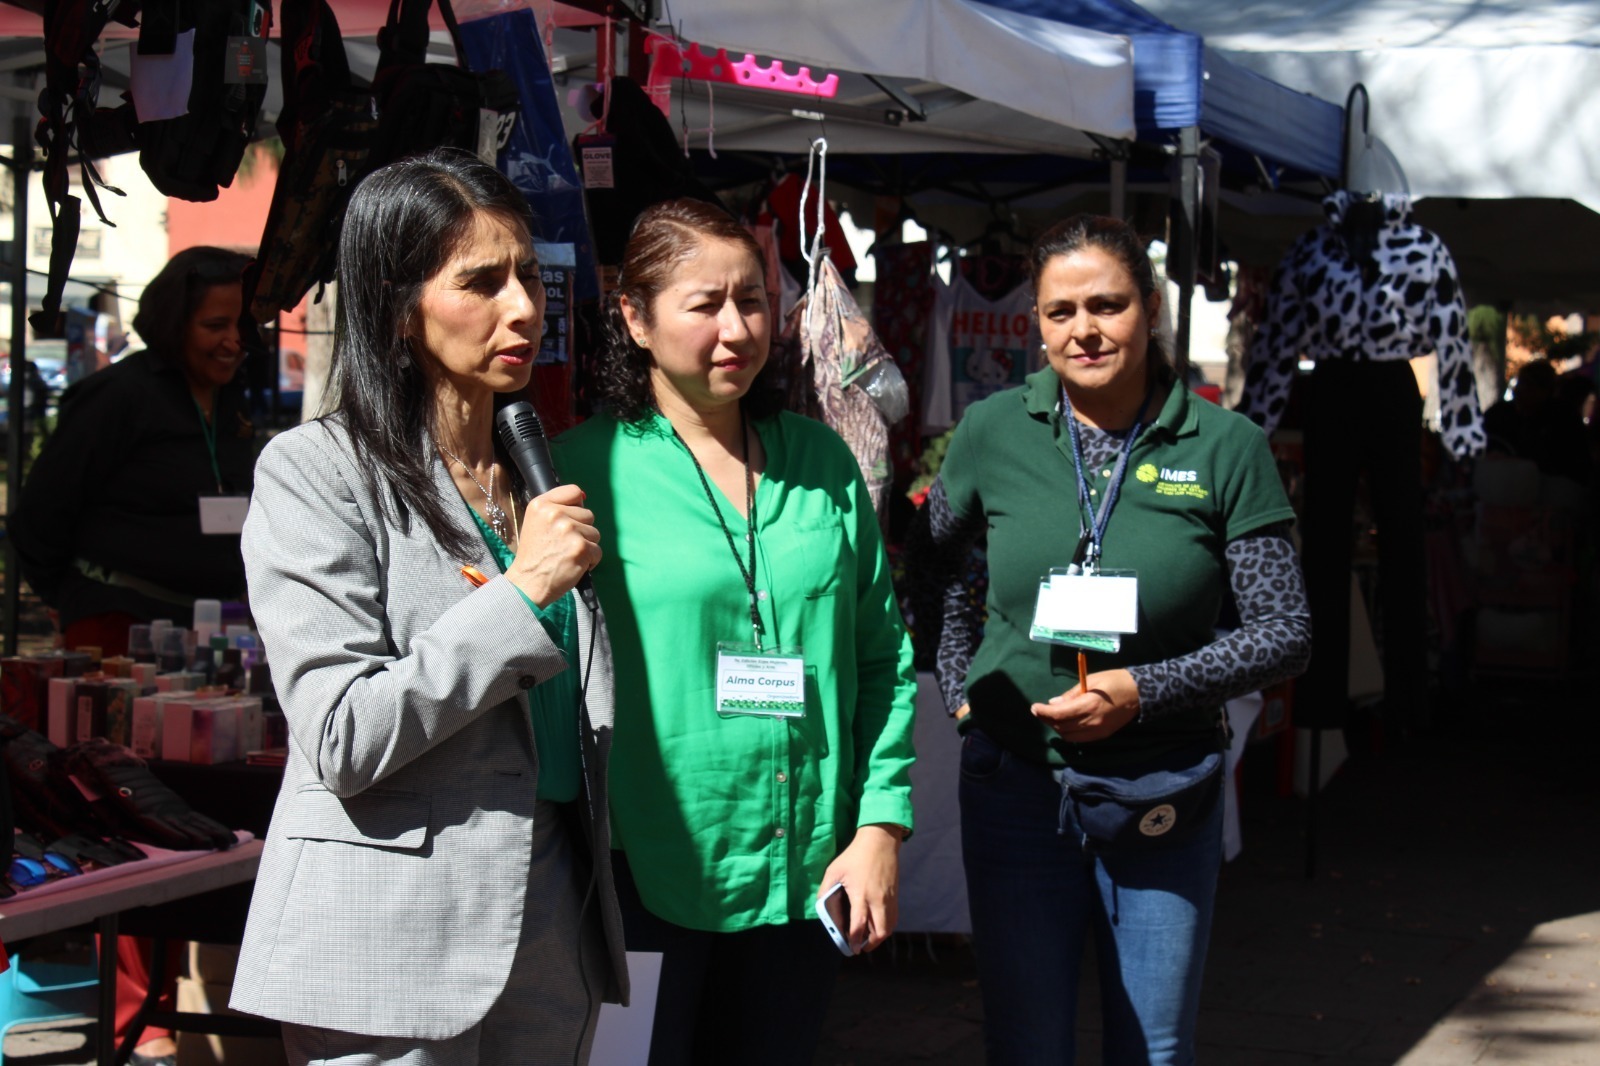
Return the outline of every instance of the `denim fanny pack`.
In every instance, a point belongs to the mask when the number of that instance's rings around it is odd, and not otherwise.
[[[1188,747],[1152,763],[1128,768],[1115,773],[1090,773],[1068,766],[1053,771],[1061,789],[1059,832],[1066,833],[1069,811],[1083,833],[1085,847],[1099,851],[1147,850],[1181,845],[1205,820],[1222,794],[1224,756],[1209,743],[1202,748]]]

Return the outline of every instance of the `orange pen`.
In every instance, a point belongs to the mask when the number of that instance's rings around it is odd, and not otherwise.
[[[1080,649],[1077,653],[1077,662],[1080,685],[1080,691],[1087,693],[1087,660],[1085,651]]]
[[[462,565],[460,571],[465,578],[475,587],[480,587],[487,583],[489,579],[478,569],[470,565]]]

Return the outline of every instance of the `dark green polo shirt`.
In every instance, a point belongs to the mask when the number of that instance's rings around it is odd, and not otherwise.
[[[1068,566],[1081,529],[1071,438],[1059,412],[1060,381],[1049,367],[1029,376],[1025,385],[985,399],[969,408],[954,434],[940,475],[951,506],[958,518],[985,517],[989,574],[988,621],[966,681],[972,722],[1012,752],[1035,761],[1099,768],[1123,765],[1201,740],[1215,731],[1216,710],[1183,712],[1128,726],[1101,742],[1069,745],[1031,715],[1029,707],[1068,690],[1077,680],[1076,650],[1028,639],[1039,583],[1051,568]],[[1090,671],[1163,661],[1210,644],[1229,581],[1224,550],[1230,540],[1293,516],[1264,435],[1249,420],[1192,396],[1181,383],[1174,386],[1158,417],[1136,439],[1121,493],[1106,530],[1101,566],[1108,570],[1136,570],[1139,578],[1139,631],[1124,637],[1119,654],[1089,653]],[[1089,471],[1092,504],[1097,508],[1113,469],[1106,465]]]

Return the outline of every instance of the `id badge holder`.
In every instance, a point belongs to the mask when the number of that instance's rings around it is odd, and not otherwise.
[[[1030,638],[1035,641],[1109,653],[1120,651],[1121,635],[1138,632],[1137,573],[1131,570],[1096,570],[1086,573],[1068,569],[1053,569],[1040,583]]]
[[[724,717],[746,716],[790,719],[802,717],[805,711],[805,666],[802,651],[797,648],[772,647],[763,649],[752,643],[719,642],[717,646],[717,713]]]
[[[203,535],[238,535],[242,532],[250,501],[249,496],[203,496],[198,499],[200,528]]]

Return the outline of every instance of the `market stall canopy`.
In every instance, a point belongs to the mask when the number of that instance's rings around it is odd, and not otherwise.
[[[1311,175],[1335,178],[1341,173],[1342,107],[1327,100],[1343,100],[1344,94],[1314,96],[1282,84],[1229,59],[1210,46],[1209,34],[1183,22],[1181,30],[1158,16],[1157,5],[1147,3],[1148,10],[1125,0],[988,0],[997,7],[1042,19],[1129,37],[1133,45],[1136,120],[1141,139],[1149,139],[1177,129],[1196,126],[1206,135],[1229,146]],[[1261,4],[1244,5],[1254,12]]]
[[[1280,2],[1215,3],[1211,0],[1142,0],[1151,13],[1203,37],[1210,46],[1240,66],[1329,100],[1343,100],[1353,83],[1364,83],[1371,95],[1371,129],[1395,149],[1415,196],[1482,198],[1572,198],[1600,211],[1600,81],[1600,5],[1592,0],[1549,0],[1539,3],[1486,3],[1481,0],[1323,0],[1315,4]]]
[[[1135,133],[1132,55],[1126,39],[967,0],[675,0],[670,9],[671,31],[701,45],[772,57],[810,66],[815,73],[838,72],[906,80],[915,85],[942,86],[986,106],[959,117],[941,110],[927,125],[1004,135],[1020,129],[1014,150],[1054,150],[1061,154],[1086,155],[1093,145],[1076,130],[1111,138],[1131,138]],[[902,134],[880,125],[873,150],[884,151]],[[942,150],[924,143],[908,151]],[[969,101],[951,101],[955,112]],[[971,138],[956,140],[971,151]]]

